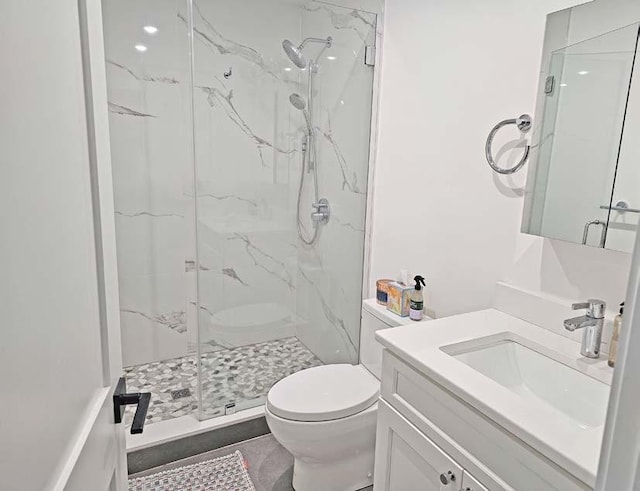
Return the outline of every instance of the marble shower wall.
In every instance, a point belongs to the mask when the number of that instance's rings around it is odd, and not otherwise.
[[[247,0],[196,0],[193,4],[194,50],[194,105],[195,157],[198,187],[198,249],[201,268],[199,281],[200,315],[199,322],[201,351],[263,342],[295,335],[297,320],[295,315],[296,263],[295,223],[290,195],[295,162],[299,154],[296,145],[300,119],[289,110],[288,94],[300,90],[297,71],[289,70],[281,45],[283,36],[298,37],[300,30],[300,7],[287,2]]]
[[[195,51],[195,132],[199,194],[198,203],[199,255],[205,271],[200,273],[201,337],[208,349],[217,344],[228,345],[229,338],[223,339],[223,330],[246,330],[246,334],[236,336],[235,343],[266,341],[263,330],[275,339],[286,334],[272,326],[286,326],[324,362],[357,362],[358,356],[373,68],[364,65],[364,46],[375,44],[375,15],[315,2],[264,2],[257,0],[197,0],[194,9]],[[323,53],[315,83],[314,99],[320,196],[330,200],[333,214],[316,244],[308,248],[297,238],[296,221],[297,194],[301,169],[301,143],[305,127],[302,113],[291,106],[287,97],[295,91],[307,99],[308,84],[307,71],[297,69],[285,55],[280,44],[286,38],[298,45],[305,37],[333,37],[333,47]],[[306,174],[301,210],[306,229],[310,229],[312,174]],[[234,311],[237,324],[225,326],[213,317]],[[322,47],[310,43],[304,50],[307,57],[315,57]]]
[[[188,291],[194,291],[195,275],[185,273],[185,260],[194,258],[193,223],[193,200],[188,193],[193,174],[191,143],[191,106],[189,50],[187,31],[176,14],[184,8],[184,0],[105,0],[103,7],[115,207],[124,365],[128,366],[187,355],[187,321]],[[152,35],[144,31],[143,26],[154,26],[159,30]],[[145,47],[146,51],[136,50],[136,44]]]
[[[209,351],[296,336],[324,362],[357,362],[358,355],[373,68],[363,65],[364,47],[375,43],[375,15],[316,2],[241,0],[193,0],[193,113],[191,99],[187,3],[183,0],[105,0],[104,11],[122,315],[124,361],[126,366],[182,356],[194,351],[198,337],[194,299],[199,291],[201,351]],[[307,36],[330,37],[335,41],[320,60],[314,97],[320,195],[330,200],[333,214],[314,247],[307,247],[296,237],[296,199],[301,168],[302,114],[288,103],[289,93],[307,94],[307,73],[294,67],[280,46],[285,37],[297,43]],[[197,247],[200,261],[199,284],[193,268],[185,268],[185,261],[195,260],[193,168],[197,174]],[[310,227],[311,182],[307,173],[301,210],[306,226]],[[149,24],[159,29],[150,36],[142,28]],[[317,54],[319,46],[309,45],[304,53]],[[136,43],[149,48],[142,53],[135,49]]]
[[[318,136],[317,144],[319,183],[319,194],[330,201],[332,215],[329,223],[322,228],[320,239],[310,248],[298,240],[298,285],[296,293],[296,312],[308,322],[299,325],[297,336],[325,363],[346,362],[356,363],[358,359],[361,311],[367,186],[374,68],[364,64],[365,46],[375,46],[376,34],[376,15],[310,1],[304,6],[302,14],[302,37],[333,37],[333,44],[319,60],[319,70],[314,83],[315,125]],[[308,224],[310,207],[302,205],[302,215]],[[304,202],[312,203],[309,196]]]

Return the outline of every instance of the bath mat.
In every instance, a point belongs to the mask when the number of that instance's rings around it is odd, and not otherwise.
[[[128,491],[255,491],[255,488],[247,472],[241,451],[236,451],[229,455],[182,467],[142,477],[129,480]]]

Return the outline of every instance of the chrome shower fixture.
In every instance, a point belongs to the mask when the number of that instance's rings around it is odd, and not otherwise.
[[[292,41],[285,39],[282,43],[283,49],[292,62],[300,69],[306,68],[307,64],[307,61],[302,52],[304,47],[308,43],[320,43],[325,45],[325,49],[332,47],[332,37],[324,38],[315,38],[311,37],[304,39],[299,46],[294,45]]]
[[[310,116],[306,108],[308,106],[304,100],[298,93],[293,93],[289,95],[289,100],[293,107],[303,112],[304,117],[307,125],[308,135],[312,136],[314,132]]]
[[[305,102],[300,95],[296,93],[292,93],[291,95],[290,93],[289,99],[290,103],[297,109],[302,111],[306,109],[306,104]]]
[[[326,49],[332,47],[332,37],[327,37],[326,39],[309,37],[303,40],[299,46],[294,45],[290,40],[286,39],[281,43],[286,54],[295,65],[302,70],[307,69],[308,83],[308,96],[306,101],[298,93],[293,93],[288,97],[292,106],[303,113],[307,127],[307,134],[302,146],[302,161],[298,191],[296,213],[298,234],[303,243],[310,246],[318,239],[320,226],[329,222],[330,212],[329,202],[325,199],[319,199],[316,145],[316,137],[313,125],[314,106],[313,102],[314,90],[314,78],[319,69],[318,61]],[[301,219],[301,205],[306,167],[306,173],[313,173],[313,199],[311,218],[313,225],[313,231],[312,235],[306,232]],[[303,50],[307,43],[317,43],[323,45],[317,54],[309,61],[304,57]]]
[[[284,50],[287,55],[294,64],[300,68],[306,68],[306,61],[301,51],[301,47],[297,47],[289,40],[284,40],[282,44]]]

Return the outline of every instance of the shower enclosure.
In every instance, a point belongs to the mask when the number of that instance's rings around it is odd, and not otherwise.
[[[124,358],[129,388],[154,393],[147,420],[151,423],[188,415],[204,419],[262,404],[271,385],[295,371],[324,363],[357,363],[358,356],[374,67],[364,59],[375,48],[377,15],[317,1],[268,0],[103,0]]]

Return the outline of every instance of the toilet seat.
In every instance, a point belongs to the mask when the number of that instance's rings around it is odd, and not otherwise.
[[[337,364],[331,364],[307,369],[291,375],[279,381],[272,387],[267,396],[267,408],[275,415],[288,420],[307,422],[316,422],[333,420],[347,417],[359,413],[375,403],[379,393],[379,381],[363,367],[359,365]]]

